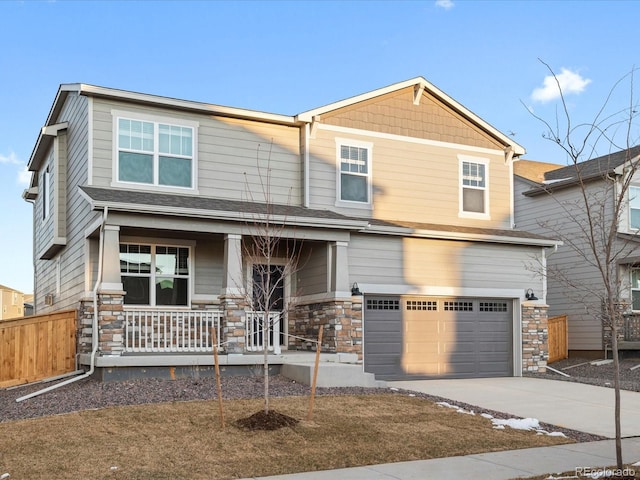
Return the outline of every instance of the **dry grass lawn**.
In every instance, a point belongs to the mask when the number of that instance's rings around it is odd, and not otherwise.
[[[0,474],[9,473],[11,480],[64,479],[198,480],[241,478],[459,455],[558,444],[572,441],[565,438],[540,436],[532,432],[493,429],[490,421],[479,416],[461,414],[423,399],[395,394],[317,397],[313,422],[305,421],[308,405],[307,397],[273,398],[271,408],[301,420],[297,426],[269,432],[250,432],[241,430],[232,425],[233,421],[247,416],[261,409],[260,399],[225,401],[226,428],[220,428],[217,401],[176,402],[161,404],[109,408],[36,419],[0,423]]]

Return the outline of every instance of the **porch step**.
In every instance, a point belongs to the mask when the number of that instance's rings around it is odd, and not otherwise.
[[[375,387],[382,388],[386,386],[386,382],[377,380],[373,374],[364,372],[362,365],[321,362],[319,365],[316,385],[319,387]],[[281,369],[281,375],[302,384],[311,385],[313,379],[314,363],[284,363]]]

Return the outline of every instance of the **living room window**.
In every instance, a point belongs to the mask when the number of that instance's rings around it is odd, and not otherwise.
[[[487,195],[488,191],[487,184],[488,166],[486,160],[477,158],[460,155],[460,211],[462,216],[475,216],[484,217],[488,215]]]
[[[338,202],[348,202],[347,206],[367,206],[371,204],[371,159],[372,143],[341,139],[336,139],[338,171]]]
[[[640,229],[640,187],[636,186],[629,186],[629,200],[630,222],[630,227],[633,229]]]
[[[124,300],[125,305],[162,306],[189,306],[190,267],[189,263],[190,249],[186,247],[134,244],[120,244],[120,267],[123,286],[126,292]]]
[[[151,185],[166,188],[191,189],[195,188],[194,183],[196,140],[196,124],[175,124],[170,122],[158,121],[151,118],[131,118],[120,116],[116,118],[117,130],[116,140],[117,158],[117,182]]]

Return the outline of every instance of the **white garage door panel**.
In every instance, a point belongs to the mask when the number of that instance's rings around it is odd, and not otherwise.
[[[467,377],[507,376],[512,375],[512,331],[513,317],[511,300],[474,298],[412,297],[386,296],[365,296],[364,355],[365,370],[374,373],[381,379],[414,378],[444,378]]]

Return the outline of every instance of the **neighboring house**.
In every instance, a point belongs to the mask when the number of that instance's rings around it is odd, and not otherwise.
[[[34,295],[32,294],[25,294],[24,297],[24,316],[30,316],[34,314],[34,305],[33,301],[34,299]]]
[[[579,233],[580,226],[570,218],[583,216],[581,179],[586,195],[592,203],[602,205],[602,211],[607,215],[605,225],[611,224],[614,205],[614,193],[623,176],[625,163],[629,165],[629,160],[637,161],[640,150],[640,146],[614,153],[567,166],[523,160],[514,163],[516,228],[546,235],[554,235],[554,231],[561,231],[564,239],[572,239],[572,243],[584,242],[584,236]],[[546,265],[549,273],[546,298],[549,305],[549,316],[568,315],[569,349],[572,355],[602,357],[608,344],[603,326],[597,315],[599,306],[592,306],[595,295],[589,293],[603,289],[602,280],[595,266],[589,265],[575,249],[566,244],[547,256]],[[617,238],[613,251],[618,251],[616,272],[621,286],[621,303],[629,305],[634,312],[640,312],[640,244],[637,237],[640,226],[640,181],[629,189],[632,200],[626,204],[618,223]],[[625,326],[621,346],[625,348],[639,348],[640,340],[640,324],[634,327],[630,324]],[[627,323],[635,317],[627,315]],[[585,244],[583,251],[589,251]],[[597,223],[600,217],[594,217]]]
[[[24,293],[6,286],[0,285],[0,320],[5,320],[24,316]]]
[[[279,291],[282,337],[275,335],[274,362],[288,351],[310,349],[320,325],[324,325],[323,351],[361,360],[365,370],[382,379],[521,375],[522,370],[538,371],[547,365],[545,283],[525,268],[525,263],[558,243],[545,237],[513,229],[513,162],[525,149],[422,78],[418,77],[293,116],[273,114],[81,84],[61,84],[29,162],[33,180],[23,196],[34,205],[35,313],[79,308],[81,363],[90,364],[93,343],[97,368],[211,365],[210,327],[217,327],[226,364],[249,362],[252,352],[265,347],[254,327],[262,312],[251,311],[246,295],[257,288],[255,270],[266,258],[250,258],[243,248],[255,236],[257,222],[285,225],[279,236],[301,254],[302,261],[295,273],[276,266],[286,264],[286,248],[272,261],[273,273],[285,281]],[[534,291],[542,301],[526,302],[526,291]],[[264,185],[270,172],[267,199]]]

